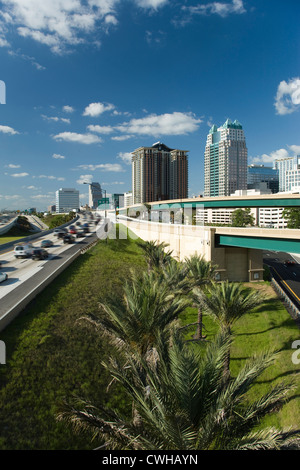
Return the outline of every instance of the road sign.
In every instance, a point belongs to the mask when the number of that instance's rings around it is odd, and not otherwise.
[[[109,198],[102,198],[98,200],[98,206],[104,204],[109,204]]]

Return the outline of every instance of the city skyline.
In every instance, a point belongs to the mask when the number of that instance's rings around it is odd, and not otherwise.
[[[80,204],[88,203],[88,186],[82,183],[96,181],[109,193],[122,193],[131,190],[131,153],[134,149],[161,141],[171,148],[183,148],[189,152],[189,197],[204,192],[204,157],[206,137],[212,125],[221,126],[228,118],[242,122],[247,141],[248,163],[271,165],[275,159],[300,154],[299,125],[300,85],[299,70],[299,3],[292,0],[252,1],[233,0],[172,2],[167,0],[113,0],[44,2],[41,10],[36,0],[7,0],[0,2],[0,79],[5,85],[5,104],[0,104],[0,208],[21,209],[32,207],[42,210],[55,202],[55,192],[60,187],[73,187],[80,190]],[[4,103],[2,86],[0,90],[0,102]]]

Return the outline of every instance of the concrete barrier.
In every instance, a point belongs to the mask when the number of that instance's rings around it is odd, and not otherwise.
[[[0,235],[2,235],[6,233],[16,224],[17,218],[17,217],[14,219],[9,223],[5,225],[0,227]]]

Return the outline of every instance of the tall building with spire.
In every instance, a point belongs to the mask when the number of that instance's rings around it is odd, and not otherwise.
[[[228,196],[234,193],[236,190],[247,189],[247,159],[248,155],[245,137],[242,125],[236,120],[233,122],[228,118],[225,123],[219,128],[215,125],[212,126],[207,137],[205,152],[205,182],[204,197],[221,196]]]
[[[161,142],[157,142],[150,147],[141,147],[132,152],[132,184],[133,204],[184,198],[188,198],[188,151],[175,149],[171,149]]]

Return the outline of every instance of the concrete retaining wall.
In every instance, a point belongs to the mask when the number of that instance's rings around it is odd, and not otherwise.
[[[136,235],[146,241],[153,241],[164,242],[168,244],[168,249],[173,250],[173,256],[179,260],[184,260],[185,257],[189,257],[194,254],[199,254],[218,267],[217,269],[220,280],[250,282],[263,280],[263,264],[262,251],[248,248],[225,247],[215,247],[215,238],[216,228],[204,226],[180,225],[152,222],[137,219],[129,218],[125,216],[119,216],[118,221],[124,225]]]
[[[5,225],[0,227],[0,235],[2,235],[6,233],[16,224],[17,218],[17,216],[14,220],[9,223]]]

